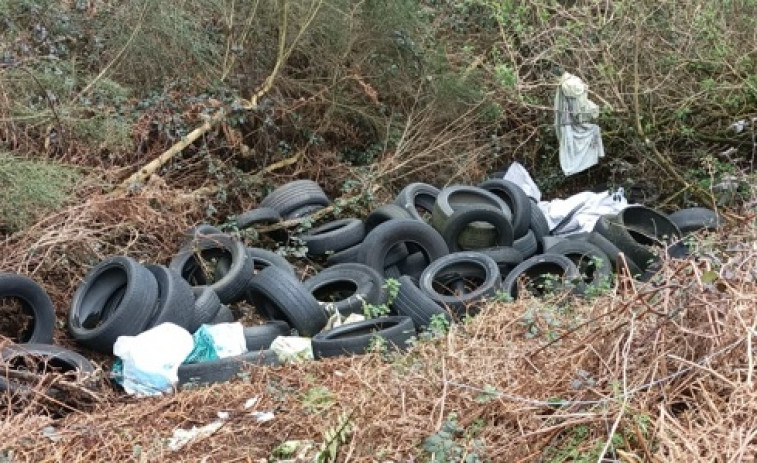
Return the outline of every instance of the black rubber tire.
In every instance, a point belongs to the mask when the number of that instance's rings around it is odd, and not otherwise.
[[[169,267],[178,273],[193,286],[208,285],[216,292],[222,303],[229,304],[238,301],[245,297],[247,285],[253,274],[253,259],[250,258],[244,245],[241,241],[225,234],[217,234],[198,238],[182,247],[170,262]],[[224,259],[230,259],[231,263],[227,272],[215,272],[216,268],[214,265],[212,270],[214,274],[203,270],[200,260],[215,259],[220,261]]]
[[[658,257],[652,251],[651,247],[637,242],[626,227],[618,221],[618,217],[611,217],[603,216],[598,219],[596,223],[593,231],[603,236],[624,253],[628,262],[632,262],[641,270],[639,273],[643,274],[649,265],[658,261]]]
[[[246,229],[259,224],[274,224],[280,222],[282,219],[281,214],[276,210],[269,207],[261,207],[243,213],[235,217],[234,222],[236,223],[236,227],[240,230]]]
[[[611,268],[613,272],[617,273],[618,266],[622,265],[620,259],[622,254],[623,262],[627,265],[632,277],[637,277],[644,273],[638,265],[632,260],[626,256],[624,252],[619,249],[616,245],[602,235],[596,232],[591,232],[588,237],[587,241],[603,251],[608,257],[611,263]]]
[[[25,316],[31,318],[31,325],[17,338],[10,338],[16,342],[52,344],[55,321],[55,313],[53,304],[50,298],[43,288],[30,278],[26,276],[12,273],[1,273],[0,278],[0,299],[11,298],[16,299],[21,303],[21,307]]]
[[[374,337],[379,337],[385,340],[387,346],[400,350],[406,349],[410,340],[416,333],[413,321],[410,317],[402,316],[391,316],[364,320],[339,326],[330,330],[319,333],[312,338],[312,347],[314,358],[318,359],[346,355],[358,355],[366,353],[370,347]]]
[[[319,185],[315,182],[311,180],[297,180],[285,184],[277,188],[265,197],[260,203],[260,207],[267,207],[278,211],[281,216],[285,218],[291,218],[291,214],[295,211],[299,210],[304,216],[305,206],[324,207],[329,204],[329,200]]]
[[[330,314],[334,311],[327,309],[330,305],[342,315],[353,314],[363,314],[364,304],[371,304],[375,305],[384,304],[387,300],[387,294],[383,287],[384,279],[376,270],[363,264],[355,263],[347,263],[330,267],[325,269],[303,282],[303,286],[314,296],[321,306]],[[337,295],[333,301],[324,300],[330,295]]]
[[[345,263],[357,262],[359,257],[360,248],[361,244],[358,244],[334,253],[328,256],[326,260],[326,265],[331,266],[340,264]]]
[[[286,220],[300,219],[304,217],[312,215],[321,210],[325,207],[321,205],[306,205],[289,212],[282,217]]]
[[[364,223],[365,225],[365,234],[369,233],[374,228],[380,224],[390,220],[399,219],[410,219],[414,218],[413,215],[404,208],[396,204],[390,204],[385,204],[373,210],[366,218]]]
[[[432,216],[432,226],[441,232],[449,218],[455,210],[465,207],[470,208],[478,208],[486,206],[502,210],[508,221],[512,221],[512,213],[504,201],[489,191],[477,187],[462,185],[454,185],[443,189],[437,197]],[[461,233],[458,239],[464,249],[472,249],[486,247],[495,245],[497,233],[493,226],[484,222],[474,222],[467,226]]]
[[[508,247],[495,247],[477,250],[477,251],[490,257],[496,262],[500,270],[501,279],[503,279],[518,265],[525,260],[523,253],[513,247]]]
[[[216,317],[222,306],[222,304],[216,293],[209,286],[200,286],[191,288],[195,297],[194,304],[193,315],[189,327],[187,328],[190,333],[194,333],[202,324],[211,324]]]
[[[268,267],[259,272],[250,282],[250,296],[257,309],[269,319],[287,321],[302,336],[312,336],[321,330],[326,324],[328,320],[325,312],[310,292],[293,276],[277,267]]]
[[[390,250],[399,243],[412,243],[423,250],[430,262],[434,261],[440,257],[449,253],[448,247],[439,233],[428,224],[414,219],[399,219],[386,222],[379,225],[366,236],[360,249],[359,261],[373,268],[383,275],[387,266],[387,257]]]
[[[491,297],[501,288],[501,275],[497,264],[490,256],[474,251],[466,251],[451,254],[444,256],[430,264],[421,275],[418,286],[431,299],[441,305],[449,308],[458,314],[477,313],[481,302]],[[468,279],[466,278],[478,277],[482,281],[471,291],[460,294],[443,294],[436,289],[437,283],[444,286],[451,280]]]
[[[294,276],[296,275],[296,271],[294,267],[287,259],[280,255],[268,250],[260,248],[254,248],[248,247],[246,250],[248,257],[252,259],[253,263],[253,273],[255,274],[265,268],[271,266],[275,266]]]
[[[426,213],[430,215],[433,211],[433,207],[440,190],[433,186],[425,183],[415,182],[404,187],[395,198],[394,203],[403,208],[416,220],[425,221],[418,209],[422,209]]]
[[[545,216],[536,202],[529,200],[531,210],[530,229],[534,232],[537,242],[539,242],[546,236],[550,234],[550,230],[549,225]]]
[[[191,241],[199,236],[205,236],[217,234],[224,234],[219,228],[208,224],[201,224],[190,228],[186,230],[183,234],[185,238],[185,242],[187,241]]]
[[[519,238],[525,235],[530,227],[531,223],[531,202],[529,198],[522,189],[516,184],[510,181],[500,178],[498,179],[490,179],[481,183],[479,187],[491,192],[501,198],[508,205],[512,212],[512,225],[514,238]]]
[[[494,229],[496,239],[494,243],[479,248],[477,249],[498,246],[511,246],[513,242],[513,230],[510,222],[501,210],[496,209],[492,207],[461,207],[453,212],[453,213],[446,221],[440,233],[449,247],[450,252],[457,252],[466,250],[460,242],[461,235],[473,222],[484,222],[490,224]]]
[[[641,244],[651,246],[680,241],[682,234],[680,230],[671,220],[667,215],[649,207],[638,205],[625,207],[617,216],[617,221],[628,229],[634,239]],[[646,240],[654,241],[654,243],[645,243]],[[640,234],[644,236],[635,235]]]
[[[419,279],[424,270],[428,267],[429,263],[425,256],[422,252],[418,252],[411,254],[405,259],[397,264],[397,267],[401,275],[407,275],[417,279]]]
[[[96,371],[95,367],[87,358],[76,352],[61,347],[48,344],[32,343],[23,343],[25,344],[7,345],[0,352],[0,361],[4,362],[11,368],[16,370],[22,369],[41,374],[53,370],[63,373],[76,372],[77,376],[90,375]]]
[[[153,318],[145,328],[148,329],[166,322],[170,322],[189,330],[192,326],[195,298],[191,286],[176,272],[164,266],[151,264],[145,266],[154,276],[158,284],[158,301]]]
[[[234,314],[228,306],[222,304],[219,309],[215,316],[208,324],[213,325],[224,323],[232,323],[236,321]]]
[[[554,246],[559,243],[567,240],[567,238],[562,236],[553,236],[549,235],[545,236],[541,239],[540,248],[543,253],[548,252],[550,248]]]
[[[562,280],[563,284],[567,282],[576,281],[579,277],[578,269],[570,259],[562,255],[548,254],[543,254],[527,259],[516,267],[504,280],[502,286],[502,291],[513,299],[517,299],[519,295],[517,285],[519,277],[524,276],[531,280],[544,276],[546,274],[555,275]]]
[[[415,279],[408,275],[404,275],[399,278],[400,286],[398,293],[392,304],[394,311],[399,315],[408,316],[413,320],[416,330],[422,330],[427,328],[434,316],[440,316],[445,318],[449,323],[453,323],[453,317],[442,307],[422,291],[418,287]]]
[[[308,255],[324,255],[331,252],[337,252],[358,244],[362,241],[365,235],[365,228],[363,223],[360,219],[354,218],[346,218],[329,222],[309,230],[299,237],[307,248]]]
[[[668,218],[678,227],[682,234],[687,235],[700,230],[714,231],[721,227],[724,222],[723,218],[715,211],[711,209],[702,207],[693,207],[679,210],[668,215]]]
[[[512,247],[519,251],[523,255],[525,259],[529,258],[535,255],[538,251],[538,244],[535,233],[532,229],[528,229],[530,230],[522,237],[513,241]]]
[[[205,362],[180,365],[178,369],[178,386],[187,386],[227,382],[240,376],[244,369],[254,366],[275,366],[281,364],[275,352],[271,350],[258,350],[256,351],[250,351],[238,356],[229,357]]]
[[[547,253],[562,255],[572,260],[578,269],[584,284],[588,286],[598,287],[607,282],[612,276],[612,264],[608,256],[599,248],[595,245],[586,241],[574,240],[565,240],[556,244],[549,249]]]
[[[285,321],[277,320],[273,320],[261,325],[243,327],[243,329],[247,351],[256,351],[269,349],[273,341],[280,336],[289,336],[291,333],[291,328]]]
[[[74,294],[68,316],[68,327],[72,337],[87,347],[111,355],[113,345],[118,337],[123,335],[134,336],[142,332],[151,320],[157,305],[159,291],[157,282],[153,274],[135,260],[125,256],[114,256],[103,261],[90,271]]]

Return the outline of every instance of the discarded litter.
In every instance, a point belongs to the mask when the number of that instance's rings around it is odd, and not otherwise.
[[[159,395],[164,392],[169,392],[178,380],[178,368],[193,348],[193,340],[191,335],[183,328],[172,323],[164,323],[142,333],[136,336],[120,336],[115,343],[113,349],[115,355],[121,360],[122,364],[120,383],[128,394],[143,396]]]
[[[301,362],[313,359],[312,346],[310,338],[291,336],[279,336],[273,340],[270,348],[274,351],[282,363],[294,363]]]
[[[194,426],[190,429],[175,429],[173,435],[168,440],[168,447],[171,451],[175,451],[179,450],[191,442],[199,440],[210,436],[220,429],[224,425],[224,420],[219,420],[198,428]]]

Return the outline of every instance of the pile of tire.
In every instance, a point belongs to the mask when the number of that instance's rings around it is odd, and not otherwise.
[[[668,215],[644,206],[631,206],[615,216],[602,217],[592,232],[561,237],[552,235],[546,218],[537,204],[517,185],[501,178],[491,178],[476,186],[456,185],[439,189],[428,184],[414,183],[404,188],[390,204],[381,205],[362,220],[354,217],[330,221],[309,230],[300,236],[310,257],[322,259],[326,268],[304,282],[321,306],[335,308],[342,314],[359,312],[363,304],[379,304],[387,296],[372,297],[369,288],[379,288],[381,279],[392,278],[399,280],[399,290],[390,305],[392,317],[410,317],[416,330],[424,330],[436,316],[451,321],[477,313],[485,302],[499,293],[516,300],[524,289],[536,296],[562,288],[580,295],[591,287],[607,284],[618,270],[640,279],[650,278],[663,254],[682,258],[687,251],[681,240],[689,233],[703,228],[716,229],[722,222],[715,212],[704,208],[687,209]],[[277,200],[273,209],[267,197],[260,209],[247,212],[243,216],[273,217],[277,212],[282,220],[288,211],[308,207],[305,215],[328,205],[328,200],[312,181],[295,181],[279,187],[271,196],[293,200]],[[380,327],[358,325],[353,329],[363,337],[355,341],[347,328],[315,334],[313,344],[316,356],[361,352],[369,334],[383,336]],[[340,337],[342,347],[320,346],[324,338]],[[248,222],[237,224],[244,229]],[[317,323],[307,330],[311,334]]]
[[[313,227],[298,236],[312,260],[323,262],[323,269],[302,281],[291,262],[270,250],[247,246],[238,233],[229,234],[207,224],[186,231],[186,239],[168,265],[142,264],[127,256],[111,256],[91,269],[75,293],[68,316],[68,329],[73,337],[88,348],[108,354],[120,335],[136,335],[161,323],[172,322],[193,333],[200,325],[235,321],[229,305],[246,300],[269,323],[245,328],[248,352],[241,356],[179,367],[180,383],[225,381],[235,376],[244,365],[275,364],[279,361],[269,348],[276,337],[293,333],[311,338],[315,358],[362,354],[380,337],[384,345],[404,350],[415,335],[439,319],[449,323],[478,313],[487,301],[501,294],[515,300],[525,291],[537,296],[563,288],[577,294],[608,281],[619,271],[640,278],[650,278],[662,256],[682,257],[687,251],[681,240],[696,229],[716,229],[722,222],[716,212],[703,208],[687,209],[668,215],[644,206],[630,206],[617,215],[599,218],[593,232],[561,237],[551,235],[548,222],[538,205],[517,185],[501,178],[491,178],[476,186],[456,185],[440,188],[421,183],[408,184],[391,203],[382,205],[363,218],[341,218]],[[301,179],[279,186],[261,201],[260,206],[235,217],[237,231],[313,215],[331,203],[317,183]],[[370,306],[387,306],[389,314],[324,330],[331,316],[364,312]],[[52,336],[52,305],[44,315],[36,315],[41,334],[28,336],[28,341],[43,342]],[[400,282],[397,292],[390,297],[386,281],[389,277]]]
[[[0,393],[8,393],[13,398],[34,398],[39,396],[39,387],[46,383],[41,379],[42,375],[55,374],[70,381],[78,381],[88,387],[96,387],[94,379],[95,367],[90,361],[75,352],[53,344],[53,332],[56,320],[52,301],[44,289],[33,280],[26,276],[12,273],[2,273],[0,277],[0,299],[3,303],[15,301],[22,310],[21,318],[27,320],[14,320],[22,329],[9,339],[13,342],[0,347]],[[43,395],[54,402],[65,405],[70,397],[60,386],[60,381],[51,381],[59,386],[46,388]]]

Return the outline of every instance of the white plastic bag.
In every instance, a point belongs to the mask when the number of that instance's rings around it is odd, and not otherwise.
[[[192,350],[194,345],[192,335],[185,329],[173,323],[163,323],[148,330],[136,336],[119,336],[113,347],[114,354],[122,360],[122,386],[128,394],[142,396],[159,395],[163,392],[169,392],[178,380],[178,367]]]

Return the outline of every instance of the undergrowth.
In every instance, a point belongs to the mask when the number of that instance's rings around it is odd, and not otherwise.
[[[73,167],[51,162],[19,158],[0,152],[0,231],[11,233],[22,230],[34,223],[46,213],[58,211],[70,199],[73,188],[80,176],[79,172]]]

